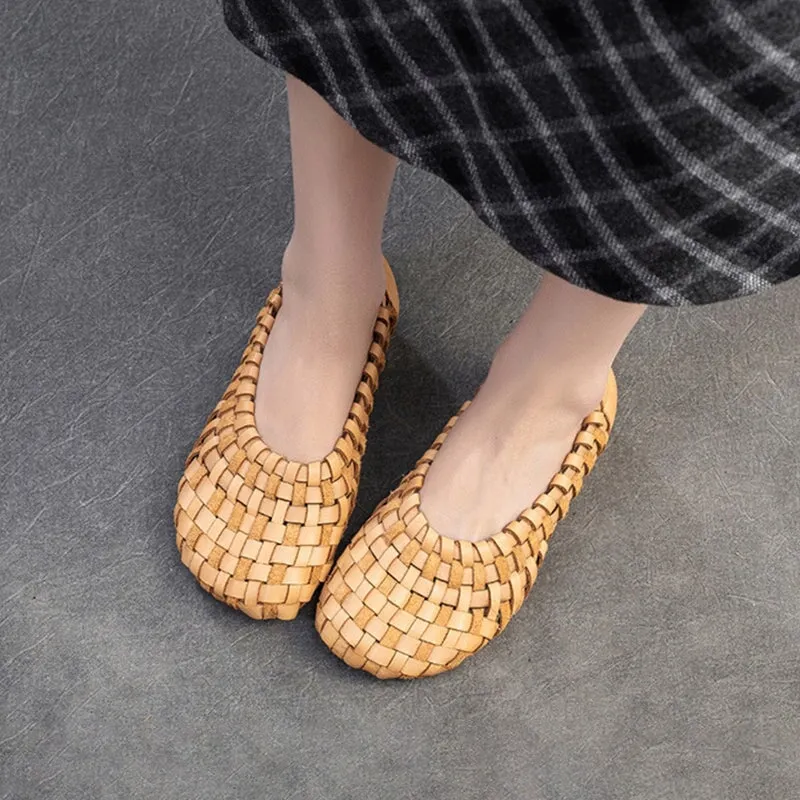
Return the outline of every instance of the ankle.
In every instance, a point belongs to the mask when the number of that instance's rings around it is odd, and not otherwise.
[[[346,305],[375,298],[379,303],[385,289],[386,281],[383,265],[383,256],[380,249],[370,251],[353,247],[346,248],[328,245],[324,242],[301,237],[294,233],[284,250],[281,273],[282,283],[288,293],[310,300],[325,301],[325,305]]]
[[[599,405],[605,390],[609,368],[603,364],[586,364],[578,360],[556,363],[544,356],[534,356],[528,359],[524,365],[507,358],[501,347],[492,363],[488,374],[475,399],[483,394],[486,401],[494,407],[496,415],[501,421],[511,416],[521,420],[533,419],[544,414],[551,418],[582,419]]]
[[[286,249],[282,266],[282,297],[281,310],[276,323],[276,335],[291,341],[295,354],[307,360],[337,363],[366,348],[371,338],[377,312],[385,293],[385,274],[380,263],[379,282],[358,275],[370,270],[362,263],[355,268],[343,268],[340,261],[302,249],[296,242],[290,242]]]

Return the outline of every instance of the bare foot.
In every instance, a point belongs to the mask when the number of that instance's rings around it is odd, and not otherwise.
[[[513,376],[505,378],[492,372],[449,433],[429,468],[420,492],[420,507],[432,526],[439,534],[456,539],[479,541],[497,533],[546,489],[569,451],[584,418],[599,405],[605,386],[605,378],[581,379],[581,386],[558,389],[545,377],[538,387]]]
[[[385,276],[381,256],[374,258],[377,263],[358,269],[326,262],[326,255],[315,259],[311,267],[300,259],[313,257],[300,255],[290,244],[284,256],[282,303],[265,346],[256,387],[255,420],[258,433],[271,449],[289,459],[306,463],[323,458],[331,451],[345,424],[367,356],[378,310],[384,298]]]

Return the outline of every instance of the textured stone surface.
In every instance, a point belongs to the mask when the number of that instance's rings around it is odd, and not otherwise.
[[[743,301],[698,309],[649,311],[619,358],[620,412],[612,443],[554,538],[546,563],[525,606],[498,641],[450,675],[413,683],[381,683],[342,664],[318,641],[309,606],[294,623],[256,623],[207,597],[178,560],[170,516],[183,458],[231,375],[264,295],[274,283],[291,222],[288,139],[282,79],[233,40],[212,0],[197,4],[71,2],[3,4],[0,32],[0,428],[2,432],[0,614],[0,798],[238,798],[438,798],[446,800],[489,798],[788,800],[800,796],[800,448],[800,281]],[[478,387],[493,351],[534,290],[535,271],[482,227],[450,189],[427,175],[401,168],[393,196],[385,248],[398,277],[404,307],[378,398],[354,530],[438,432],[449,414]]]

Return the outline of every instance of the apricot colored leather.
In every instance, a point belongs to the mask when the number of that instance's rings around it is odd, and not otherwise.
[[[335,445],[325,458],[307,463],[290,460],[273,451],[261,438],[255,426],[255,394],[262,354],[282,302],[282,284],[273,288],[260,312],[235,373],[187,457],[174,510],[176,541],[182,560],[206,592],[255,619],[293,619],[330,571],[338,544],[354,507],[374,398],[399,310],[397,287],[389,265],[384,261],[388,286],[374,323],[373,338],[350,411]]]
[[[498,636],[521,606],[534,583],[556,524],[562,519],[606,444],[616,415],[617,393],[615,377],[610,371],[602,403],[584,419],[572,447],[544,493],[499,532],[477,543],[440,536],[430,525],[420,507],[420,491],[428,469],[446,437],[470,402],[465,402],[413,468],[378,506],[342,553],[322,589],[316,611],[315,626],[329,649],[352,667],[365,670],[380,678],[411,678],[435,675],[453,669]]]

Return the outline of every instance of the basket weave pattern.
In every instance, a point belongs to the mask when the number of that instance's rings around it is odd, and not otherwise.
[[[583,481],[606,446],[616,411],[616,381],[612,372],[599,407],[585,418],[570,450],[546,491],[497,534],[476,543],[441,536],[431,527],[420,508],[419,494],[426,472],[450,430],[471,401],[465,402],[408,474],[380,504],[344,550],[322,590],[316,612],[316,628],[331,651],[353,667],[363,669],[380,678],[409,678],[431,676],[453,669],[496,637],[520,608],[536,578],[554,528],[567,513],[571,500],[580,492]]]
[[[263,351],[283,299],[281,283],[273,289],[262,308],[232,379],[187,457],[174,510],[176,541],[182,560],[205,590],[218,599],[256,619],[293,619],[330,571],[337,546],[354,507],[374,396],[386,359],[386,351],[397,320],[399,305],[396,286],[388,264],[384,264],[389,284],[374,325],[372,342],[348,417],[332,451],[323,459],[306,463],[290,460],[271,450],[261,438],[255,426],[255,391]]]

